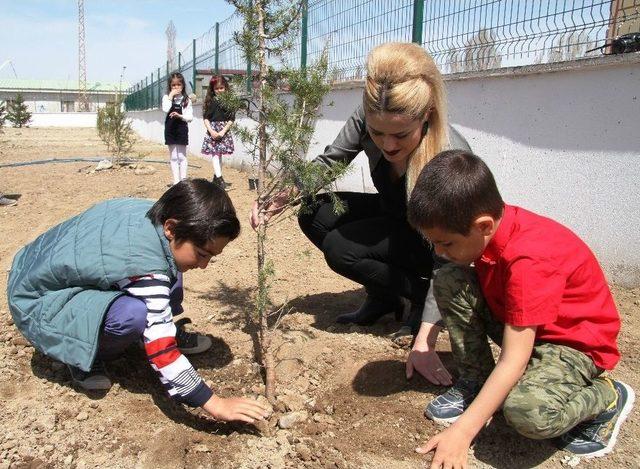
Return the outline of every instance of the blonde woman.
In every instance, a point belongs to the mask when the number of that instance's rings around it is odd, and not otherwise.
[[[328,198],[322,199],[312,212],[298,217],[303,233],[324,253],[328,265],[336,272],[364,286],[368,297],[357,311],[337,316],[337,322],[370,325],[387,313],[403,314],[402,296],[411,302],[411,312],[406,323],[415,335],[423,319],[432,327],[421,328],[420,344],[427,346],[427,336],[436,337],[440,327],[434,324],[440,321],[439,313],[422,315],[434,262],[431,248],[407,222],[406,213],[407,199],[421,170],[432,157],[446,148],[470,149],[466,142],[447,122],[446,94],[442,77],[433,60],[422,47],[411,43],[386,43],[372,49],[367,60],[367,74],[362,103],[350,117],[333,143],[315,160],[318,164],[331,165],[339,161],[349,163],[363,150],[367,156],[372,179],[378,193],[338,192],[347,209],[343,215],[336,215]],[[450,384],[450,377],[433,350],[434,342],[430,348],[409,361],[418,371],[437,384]],[[279,209],[277,200],[265,213],[258,213],[256,203],[250,216],[254,227]]]

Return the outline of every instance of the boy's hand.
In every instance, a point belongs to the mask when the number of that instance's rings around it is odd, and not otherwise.
[[[467,464],[468,452],[472,439],[453,424],[453,425],[430,439],[427,443],[420,447],[416,448],[416,453],[425,454],[435,450],[430,469],[450,468],[455,469],[467,469]]]
[[[248,423],[253,423],[257,420],[261,420],[269,416],[269,409],[257,401],[245,398],[222,398],[213,396],[201,407],[207,412],[216,420],[225,421],[240,421]]]

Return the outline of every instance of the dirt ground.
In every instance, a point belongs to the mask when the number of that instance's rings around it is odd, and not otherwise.
[[[361,288],[331,272],[318,252],[303,236],[292,219],[271,229],[270,252],[278,274],[272,293],[277,303],[288,299],[291,307],[276,338],[279,377],[277,414],[299,419],[287,430],[271,424],[269,437],[253,426],[215,423],[196,411],[175,405],[166,395],[138,349],[107,366],[115,386],[103,396],[74,391],[66,368],[33,350],[14,327],[6,303],[7,272],[16,251],[46,229],[104,199],[119,197],[158,198],[171,180],[168,165],[148,164],[156,170],[151,174],[138,174],[131,168],[91,172],[96,163],[69,163],[0,168],[0,191],[21,195],[17,206],[0,208],[0,341],[0,468],[70,467],[157,468],[422,468],[427,459],[414,453],[415,446],[436,433],[437,427],[421,415],[425,404],[443,390],[416,376],[410,383],[404,378],[404,360],[408,350],[395,346],[387,336],[399,326],[392,317],[371,328],[334,325],[336,315],[354,309],[365,297]],[[228,167],[224,177],[234,185],[230,193],[243,223],[243,233],[205,271],[187,272],[185,308],[194,329],[212,336],[215,347],[191,361],[219,395],[255,395],[263,390],[260,373],[253,359],[254,331],[245,325],[256,277],[255,236],[246,221],[252,198],[246,175]],[[573,466],[601,468],[639,467],[640,419],[634,411],[622,430],[617,447],[608,458],[581,461],[555,449],[547,442],[527,440],[505,426],[500,414],[479,436],[470,454],[471,466],[504,468]],[[108,154],[93,129],[7,129],[0,136],[0,163],[31,161],[55,157],[90,157]],[[639,391],[640,291],[612,287],[624,323],[619,343],[624,357],[612,376],[621,378]],[[165,146],[145,143],[137,147],[149,159],[167,159]],[[192,156],[190,177],[212,177],[208,163]],[[438,344],[446,360],[450,360],[445,336]]]

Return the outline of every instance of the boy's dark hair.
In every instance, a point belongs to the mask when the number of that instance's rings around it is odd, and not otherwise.
[[[202,247],[215,237],[225,237],[231,240],[237,238],[240,232],[240,224],[231,200],[225,191],[216,184],[204,179],[185,179],[174,185],[163,194],[145,215],[156,225],[163,225],[166,220],[171,219],[178,220],[175,229],[175,242],[192,241],[197,247]]]
[[[440,228],[450,232],[468,235],[474,220],[479,216],[485,214],[497,219],[501,217],[504,205],[493,176],[487,165],[478,157],[471,152],[460,150],[447,150],[436,155],[421,171],[410,197],[407,216],[410,224],[418,229]]]

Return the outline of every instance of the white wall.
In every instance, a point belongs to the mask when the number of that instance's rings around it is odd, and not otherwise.
[[[54,113],[33,113],[31,119],[29,126],[34,127],[96,127],[97,113],[95,112],[75,112],[63,113],[58,112]]]
[[[586,62],[576,65],[505,70],[501,73],[451,77],[448,82],[450,121],[465,136],[475,153],[484,158],[494,173],[506,202],[520,205],[560,221],[572,229],[588,243],[603,265],[611,281],[628,286],[640,286],[640,134],[638,120],[640,113],[640,60]],[[362,86],[333,90],[325,101],[322,119],[318,122],[309,156],[315,156],[334,139],[348,116],[361,100]],[[164,114],[158,111],[131,112],[137,131],[145,138],[162,142]],[[339,190],[373,190],[364,156],[360,155],[349,175],[337,185]],[[196,118],[190,127],[190,153],[198,153],[205,132],[201,119]],[[238,153],[231,159],[236,165],[249,158],[237,142]]]

